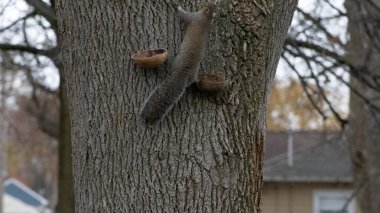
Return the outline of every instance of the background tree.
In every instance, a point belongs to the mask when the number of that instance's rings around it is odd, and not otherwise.
[[[358,199],[362,212],[377,212],[380,204],[378,202],[380,194],[378,193],[380,185],[379,156],[380,151],[378,131],[379,127],[379,94],[380,88],[378,66],[380,36],[378,32],[380,16],[380,2],[372,0],[361,1],[357,0],[345,0],[346,11],[337,5],[335,1],[324,0],[316,2],[314,9],[306,12],[298,7],[297,14],[300,18],[297,25],[290,32],[290,37],[286,40],[285,51],[283,55],[283,59],[299,78],[301,83],[305,87],[305,91],[312,103],[316,102],[309,94],[308,89],[319,94],[329,107],[332,113],[340,123],[342,127],[346,126],[347,120],[338,113],[331,100],[327,96],[324,90],[325,82],[333,82],[337,80],[350,89],[350,114],[348,127],[345,132],[351,148],[351,157],[356,188],[352,198],[358,195]],[[333,29],[346,21],[348,16],[348,37],[343,33]],[[313,104],[323,117],[323,111],[319,109],[317,105]],[[334,24],[334,28],[328,28],[329,24]],[[326,15],[326,6],[330,12]],[[346,78],[349,73],[350,79]],[[314,84],[316,89],[312,90]]]
[[[57,118],[52,118],[45,113],[46,109],[42,108],[37,101],[35,103],[31,114],[36,118],[41,129],[51,136],[57,138],[59,142],[59,176],[58,205],[57,209],[61,212],[74,212],[74,208],[72,182],[71,149],[69,123],[69,115],[66,106],[64,90],[62,87],[65,85],[62,73],[62,64],[60,60],[59,49],[56,42],[57,25],[54,7],[56,1],[26,0],[27,5],[23,2],[12,0],[8,0],[1,4],[0,13],[1,17],[7,25],[0,26],[0,50],[10,52],[11,59],[8,62],[18,66],[18,69],[23,71],[33,89],[31,96],[33,100],[37,100],[36,94],[44,96],[54,94],[59,97],[60,103],[60,109],[58,125],[54,125]],[[53,65],[58,69],[60,78],[60,85],[58,89],[53,89],[48,85],[42,70]],[[16,13],[18,18],[14,18]],[[11,16],[11,20],[6,20]]]
[[[379,62],[380,54],[380,35],[379,31],[380,23],[380,0],[370,0],[364,1],[350,0],[346,0],[345,5],[349,20],[349,24],[348,31],[350,35],[350,41],[347,47],[347,53],[346,57],[362,78],[351,78],[350,116],[351,121],[347,130],[348,140],[351,146],[351,157],[353,164],[353,168],[356,188],[358,189],[358,198],[362,212],[374,213],[379,211],[380,207],[380,132],[378,131],[380,128],[380,66]],[[366,97],[366,100],[357,95],[353,92],[356,91]],[[372,105],[367,105],[369,101]]]
[[[202,94],[190,89],[162,122],[155,125],[146,125],[139,116],[139,110],[145,98],[166,76],[167,65],[153,72],[135,67],[128,56],[136,50],[167,46],[171,54],[169,65],[178,49],[181,39],[181,26],[173,3],[161,1],[74,1],[60,0],[57,4],[58,23],[66,74],[72,129],[74,180],[77,212],[151,211],[187,211],[210,212],[214,211],[241,212],[260,212],[262,179],[263,145],[265,134],[265,118],[268,95],[286,35],[297,1],[220,1],[218,8],[219,14],[214,20],[210,44],[202,68],[202,72],[218,72],[230,80],[231,84],[219,101],[213,96]],[[204,1],[190,1],[182,6],[187,10],[199,9]]]

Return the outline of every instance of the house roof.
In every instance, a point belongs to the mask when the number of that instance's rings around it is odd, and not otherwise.
[[[294,143],[293,166],[288,166],[287,143],[287,137],[272,137],[269,131],[267,138],[265,149],[265,154],[272,157],[267,157],[264,163],[264,181],[271,182],[335,182],[348,183],[352,182],[351,162],[349,156],[349,148],[347,143],[340,134],[329,133],[320,133],[312,132],[309,136],[308,132],[302,132],[294,133]],[[271,149],[281,149],[274,151]],[[279,154],[274,154],[272,153],[281,153]]]
[[[4,182],[4,192],[9,195],[31,206],[39,207],[40,206],[46,206],[48,203],[48,201],[40,195],[32,190],[28,187],[12,177]]]
[[[338,134],[335,132],[308,131],[294,131],[292,133],[294,146],[294,150],[303,149],[314,145],[319,143],[323,141],[329,140]],[[289,133],[288,131],[278,131],[274,132],[270,131],[267,133],[265,147],[265,160],[268,160],[283,154],[287,153],[287,144]]]

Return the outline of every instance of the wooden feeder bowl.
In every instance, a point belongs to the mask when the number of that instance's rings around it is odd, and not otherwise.
[[[137,52],[131,56],[132,59],[135,64],[144,68],[152,69],[157,68],[163,63],[165,62],[168,56],[168,51],[165,49],[149,49],[145,50],[142,50]]]
[[[199,77],[199,81],[197,82],[197,86],[199,90],[206,92],[219,92],[224,90],[226,86],[226,82],[221,76],[210,74],[199,74],[198,79]]]

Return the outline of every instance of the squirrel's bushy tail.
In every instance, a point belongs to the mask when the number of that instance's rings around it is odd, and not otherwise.
[[[144,104],[141,112],[141,116],[148,122],[155,122],[162,119],[170,110],[173,106],[179,99],[182,96],[186,89],[186,87],[180,84],[172,85],[170,81],[166,81],[156,88],[152,93],[147,99]]]

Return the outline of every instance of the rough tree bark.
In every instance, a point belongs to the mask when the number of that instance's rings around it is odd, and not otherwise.
[[[353,92],[351,92],[350,101],[350,115],[347,133],[351,148],[351,156],[353,168],[355,186],[358,191],[358,200],[362,212],[369,213],[374,213],[379,212],[380,206],[380,133],[380,113],[372,108]],[[351,80],[352,87],[370,99],[375,107],[380,107],[380,101],[372,98],[379,97],[380,93],[370,88],[369,84],[376,85],[376,79],[372,77],[380,74],[379,64],[380,52],[380,38],[378,34],[379,25],[375,22],[380,18],[380,0],[371,0],[377,7],[377,8],[370,4],[371,1],[346,0],[345,4],[349,20],[349,27],[350,41],[347,49],[349,60],[353,62],[356,67],[362,67],[362,71],[360,74],[367,83],[352,77]]]
[[[140,117],[139,112],[144,100],[164,78],[182,39],[183,26],[177,16],[174,4],[169,1],[101,1],[86,0],[80,1],[58,0],[57,5],[58,25],[64,60],[70,110],[73,154],[74,181],[77,212],[140,212],[144,211],[161,212],[260,212],[262,182],[263,146],[265,135],[265,119],[268,94],[297,1],[293,0],[259,1],[220,1],[210,37],[209,47],[200,72],[220,73],[231,82],[226,92],[216,97],[198,92],[193,88],[188,89],[184,96],[161,123],[147,126]],[[132,65],[129,55],[137,50],[167,47],[170,52],[169,62],[157,70],[144,70]],[[200,9],[204,1],[185,2],[183,9],[192,11]]]

